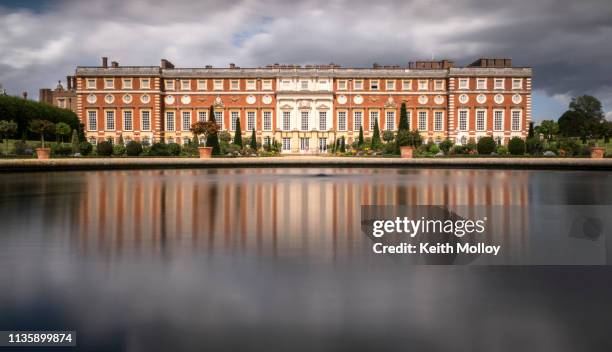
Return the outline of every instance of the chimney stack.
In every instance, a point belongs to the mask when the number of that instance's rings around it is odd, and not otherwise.
[[[72,90],[72,78],[71,76],[67,76],[66,78],[67,82],[67,89],[68,91]]]
[[[107,68],[108,66],[108,58],[106,57],[102,57],[102,66],[103,68]]]
[[[119,66],[118,62],[116,61],[112,61],[111,64],[112,68],[118,68]]]
[[[22,94],[24,100],[27,100],[28,95],[27,91],[24,91]]]
[[[235,64],[234,63],[230,63],[229,66],[230,69],[234,69],[235,68]]]
[[[174,67],[174,65],[169,61],[165,59],[161,59],[161,65],[160,65],[162,69],[173,69]]]

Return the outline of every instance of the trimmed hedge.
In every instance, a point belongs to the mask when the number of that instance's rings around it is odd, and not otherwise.
[[[497,145],[493,138],[491,137],[481,137],[477,144],[477,150],[479,154],[484,155],[489,155],[495,151],[497,146]]]
[[[110,142],[106,141],[103,141],[98,143],[96,147],[96,151],[97,155],[102,156],[111,156],[113,152],[113,146]]]
[[[138,156],[143,152],[143,148],[141,144],[141,143],[135,141],[131,141],[127,143],[126,148],[126,154],[129,156]]]
[[[513,137],[509,142],[508,145],[508,150],[511,155],[524,155],[526,150],[525,143],[521,138],[517,137]]]

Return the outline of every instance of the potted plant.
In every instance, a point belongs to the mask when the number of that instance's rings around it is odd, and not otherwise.
[[[420,145],[421,145],[422,141],[420,134],[418,130],[414,131],[403,130],[398,133],[396,140],[400,150],[400,154],[401,158],[412,158],[413,156],[414,149]]]
[[[31,132],[35,133],[40,135],[41,139],[41,148],[36,148],[37,159],[49,159],[51,149],[45,147],[44,134],[51,131],[55,129],[55,124],[49,121],[40,119],[36,119],[31,122],[28,127]]]
[[[217,124],[215,122],[208,120],[210,121],[200,121],[196,122],[191,126],[190,131],[197,137],[199,142],[199,136],[204,136],[204,143],[200,143],[198,147],[199,157],[202,158],[211,158],[213,147],[206,147],[206,141],[209,136],[217,133],[219,129]]]
[[[605,153],[606,149],[605,147],[597,146],[597,145],[594,141],[590,146],[590,158],[600,159],[604,158]]]

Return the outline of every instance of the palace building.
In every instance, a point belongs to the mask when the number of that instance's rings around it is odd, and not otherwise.
[[[135,140],[149,143],[160,141],[186,143],[193,137],[189,130],[192,123],[208,119],[210,106],[214,107],[214,117],[222,129],[234,133],[238,118],[244,136],[250,136],[254,128],[259,143],[268,143],[276,139],[285,153],[322,153],[338,138],[344,137],[349,144],[357,139],[361,126],[366,138],[372,136],[375,119],[382,131],[397,131],[402,103],[406,104],[410,128],[419,130],[425,140],[437,142],[449,139],[460,145],[487,135],[504,144],[514,136],[525,138],[531,117],[531,68],[513,67],[510,59],[480,59],[465,67],[456,67],[451,60],[411,62],[408,67],[375,65],[371,68],[345,68],[334,64],[301,66],[276,64],[257,68],[240,68],[233,64],[228,67],[176,68],[168,60],[162,59],[160,66],[120,66],[116,61],[108,65],[107,58],[102,58],[102,66],[76,68],[77,113],[85,127],[86,137],[93,143],[102,140]]]

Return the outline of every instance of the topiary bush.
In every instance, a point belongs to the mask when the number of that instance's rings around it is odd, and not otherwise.
[[[113,155],[116,156],[123,156],[125,153],[126,149],[124,145],[122,144],[117,144],[113,146]]]
[[[496,149],[496,153],[499,155],[506,155],[508,154],[508,150],[507,147],[502,145],[498,145]]]
[[[143,153],[143,149],[142,144],[136,141],[131,141],[129,142],[128,142],[125,148],[126,150],[126,154],[131,157],[138,156]]]
[[[542,154],[544,150],[544,146],[541,140],[537,137],[531,137],[526,140],[526,150],[528,154],[533,155],[540,155]]]
[[[90,143],[86,141],[79,143],[79,150],[81,155],[84,156],[90,155],[93,150],[93,145]]]
[[[179,144],[175,143],[170,143],[167,145],[167,149],[170,155],[172,156],[176,156],[180,155],[181,151],[181,147]]]
[[[525,143],[522,138],[516,137],[514,137],[509,141],[508,146],[508,151],[509,151],[511,155],[524,155],[526,150]]]
[[[149,151],[149,155],[152,156],[170,156],[167,145],[164,143],[157,142],[152,145]]]
[[[52,146],[52,154],[56,156],[68,156],[72,154],[72,147],[68,145],[65,145],[61,143],[59,143]]]
[[[477,146],[477,150],[479,154],[484,155],[489,155],[495,151],[497,146],[493,138],[486,136],[488,137],[483,137],[478,141]]]
[[[110,142],[106,141],[101,141],[103,142],[99,142],[96,146],[96,152],[98,156],[110,156],[113,152],[113,146]]]
[[[453,146],[454,144],[451,140],[447,139],[440,143],[439,148],[446,154],[448,154],[450,150]]]

